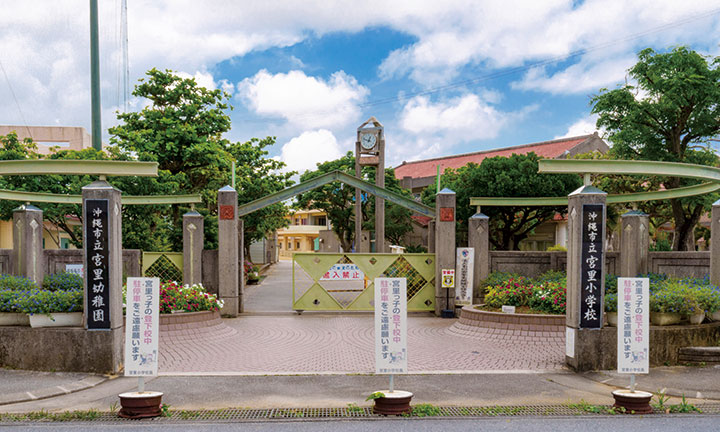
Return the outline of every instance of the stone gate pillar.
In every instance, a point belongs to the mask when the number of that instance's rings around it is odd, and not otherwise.
[[[15,275],[21,276],[32,279],[39,287],[43,281],[45,269],[43,260],[44,256],[43,251],[43,213],[41,209],[26,203],[13,211],[13,249],[12,272]]]
[[[243,271],[238,267],[239,255],[237,204],[237,191],[228,185],[218,190],[218,292],[220,298],[224,303],[220,313],[224,316],[236,317],[240,311],[239,300],[239,270]]]
[[[437,316],[445,314],[454,314],[455,307],[455,288],[442,288],[442,269],[455,271],[456,247],[456,220],[455,216],[456,206],[456,193],[448,189],[444,189],[436,195],[435,251],[435,312]]]
[[[635,277],[641,274],[646,274],[648,270],[649,236],[649,216],[641,211],[634,210],[626,213],[621,216],[620,277]]]
[[[474,276],[473,299],[478,298],[481,302],[484,298],[484,293],[480,289],[481,282],[488,277],[490,270],[490,256],[489,233],[489,217],[481,213],[477,213],[468,220],[468,247],[474,248],[474,269],[473,267]]]
[[[204,243],[204,217],[195,210],[191,210],[183,215],[183,283],[189,285],[197,284],[202,282],[202,254]]]
[[[710,266],[710,282],[715,285],[720,285],[720,200],[719,200],[712,204],[711,221],[711,236],[710,249],[711,253]],[[717,235],[713,238],[713,234]]]
[[[566,340],[566,363],[575,370],[581,371],[595,369],[605,355],[611,355],[600,345],[603,314],[603,299],[604,289],[605,247],[606,193],[590,185],[586,185],[569,194],[568,221]]]
[[[85,326],[87,330],[84,342],[77,345],[84,347],[84,351],[77,354],[84,356],[89,364],[93,364],[95,370],[118,371],[123,361],[123,342],[124,338],[122,302],[122,237],[121,192],[102,179],[82,188],[83,210],[83,237],[85,290],[84,307]]]
[[[428,222],[428,252],[430,253],[434,253],[435,251],[435,226],[436,224],[434,219]]]

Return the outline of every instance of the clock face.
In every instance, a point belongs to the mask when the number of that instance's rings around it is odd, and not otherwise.
[[[376,135],[374,134],[362,134],[361,137],[360,142],[362,147],[367,150],[372,149],[376,144]]]

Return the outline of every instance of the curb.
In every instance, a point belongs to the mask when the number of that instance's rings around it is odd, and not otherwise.
[[[5,405],[24,402],[39,400],[73,393],[91,388],[109,380],[109,376],[88,376],[86,378],[67,384],[43,388],[37,390],[7,394],[0,394],[0,405]]]

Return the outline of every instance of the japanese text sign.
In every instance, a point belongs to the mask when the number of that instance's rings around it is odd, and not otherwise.
[[[601,204],[584,204],[581,221],[582,227],[580,283],[580,328],[601,328],[602,324],[604,277],[603,267],[604,263],[604,240],[605,206]]]
[[[125,376],[156,376],[158,372],[159,308],[159,278],[151,278],[129,277],[127,281],[126,322],[125,337]]]
[[[455,269],[441,269],[442,278],[441,279],[441,288],[451,288],[455,286]]]
[[[463,305],[468,305],[472,304],[474,276],[473,272],[474,268],[474,248],[457,248],[456,259],[457,288],[456,291],[456,304]]]
[[[617,334],[617,361],[618,373],[633,374],[649,374],[649,278],[618,278],[617,311],[618,315]]]
[[[364,273],[359,269],[357,265],[353,264],[334,264],[319,280],[364,280]]]
[[[407,373],[407,299],[406,295],[407,278],[376,278],[374,283],[375,291],[375,362],[377,374],[396,374]]]
[[[85,262],[86,275],[85,279],[86,289],[86,322],[88,330],[109,330],[111,326],[110,315],[110,284],[109,248],[108,199],[86,199],[85,204],[85,232],[84,236]]]

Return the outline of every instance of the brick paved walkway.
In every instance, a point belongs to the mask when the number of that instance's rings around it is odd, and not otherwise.
[[[247,315],[232,319],[224,319],[210,327],[165,332],[160,339],[160,373],[243,373],[252,374],[277,373],[374,373],[374,327],[372,314],[302,314],[287,313],[279,315]],[[463,372],[497,370],[549,370],[562,368],[564,364],[564,333],[537,333],[533,335],[501,329],[483,329],[464,325],[457,321],[426,316],[411,315],[408,319],[408,353],[409,371],[417,373],[447,371]],[[291,309],[291,291],[288,287],[292,265],[289,261],[275,265],[261,285],[252,287],[246,292],[248,310],[275,312]],[[275,296],[274,300],[263,299],[262,296]],[[285,298],[286,305],[277,298]]]
[[[186,330],[185,334],[161,337],[161,352],[160,370],[164,373],[366,373],[374,371],[373,321],[371,316],[323,315],[307,315],[245,316],[234,319],[224,319],[214,332]],[[408,320],[408,359],[410,372],[513,370],[548,370],[563,368],[564,344],[561,334],[531,339],[499,330],[483,332],[461,326],[456,320],[411,316]]]

